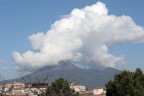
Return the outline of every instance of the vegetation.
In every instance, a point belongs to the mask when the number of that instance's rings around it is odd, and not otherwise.
[[[64,78],[58,78],[60,79],[56,79],[50,86],[49,85],[45,93],[40,95],[43,96],[79,96],[79,93],[75,92],[74,90],[70,89],[70,86],[68,81],[63,79]]]
[[[115,76],[113,81],[109,81],[106,85],[106,96],[144,96],[144,75],[141,69],[137,68],[139,69],[134,70],[136,71],[134,72],[127,71],[125,70],[120,73],[116,75]]]

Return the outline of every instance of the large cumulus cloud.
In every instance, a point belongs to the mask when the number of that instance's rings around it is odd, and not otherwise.
[[[86,8],[80,9],[73,9],[71,13],[57,21],[52,24],[50,29],[47,33],[41,32],[32,35],[28,37],[30,41],[32,44],[33,49],[26,52],[22,54],[16,51],[13,52],[13,56],[16,63],[23,66],[27,66],[33,68],[37,68],[42,67],[46,65],[49,65],[58,64],[59,61],[65,60],[69,60],[83,64],[87,66],[89,66],[90,62],[92,62],[97,65],[104,66],[114,67],[116,64],[120,64],[124,62],[124,60],[122,56],[117,57],[112,54],[109,53],[109,48],[115,44],[127,43],[136,42],[143,42],[144,40],[144,32],[142,27],[135,24],[131,17],[123,15],[124,16],[117,16],[108,14],[108,10],[104,4],[100,2],[97,2],[96,4],[89,6],[84,7]]]

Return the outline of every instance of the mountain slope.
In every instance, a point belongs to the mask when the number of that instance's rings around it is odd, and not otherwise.
[[[35,74],[38,73],[44,74],[48,73],[52,73],[53,74],[50,78],[49,81],[51,82],[57,78],[62,77],[74,82],[81,84],[79,85],[84,85],[91,88],[98,87],[104,87],[105,85],[108,81],[113,79],[114,75],[120,72],[119,70],[112,68],[109,67],[101,70],[87,69],[83,69],[79,68],[76,66],[70,63],[71,62],[61,61],[59,65],[53,66],[48,66],[36,71]]]
[[[99,70],[97,69],[98,70],[90,69],[84,69],[78,68],[78,67],[74,65],[69,62],[65,61],[61,61],[63,62],[60,62],[60,64],[53,66],[47,66],[40,69],[29,75],[23,77],[27,80],[25,81],[28,81],[29,82],[27,78],[30,77],[31,82],[34,81],[35,78],[32,78],[37,74],[39,74],[39,76],[44,76],[42,75],[50,73],[53,75],[49,77],[48,82],[52,82],[53,81],[57,78],[62,77],[71,81],[74,82],[78,83],[79,85],[83,85],[89,87],[89,88],[104,87],[105,85],[108,81],[113,79],[114,75],[120,72],[119,70],[112,68],[109,67],[104,69]],[[12,81],[17,81],[21,79],[16,79]]]

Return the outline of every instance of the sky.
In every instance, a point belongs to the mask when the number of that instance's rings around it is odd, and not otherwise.
[[[143,29],[144,23],[144,12],[142,11],[144,8],[144,1],[142,0],[137,1],[137,0],[83,0],[0,0],[0,73],[7,79],[15,78],[18,77],[18,66],[23,66],[30,70],[40,68],[46,65],[50,65],[55,64],[61,60],[73,60],[73,62],[77,62],[84,65],[84,67],[91,66],[95,64],[89,65],[87,63],[96,62],[98,66],[113,67],[121,70],[126,69],[134,71],[136,67],[140,67],[144,71],[144,33]],[[81,14],[85,14],[84,18]],[[98,34],[99,31],[102,34]],[[118,33],[113,33],[116,31]],[[113,37],[117,37],[116,39]],[[137,33],[134,32],[137,31]]]

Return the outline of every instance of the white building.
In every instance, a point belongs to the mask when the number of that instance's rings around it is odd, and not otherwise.
[[[85,86],[81,86],[73,83],[71,85],[70,83],[70,88],[76,91],[76,92],[83,93],[86,91],[86,87]]]
[[[94,95],[94,96],[101,95],[105,94],[106,93],[104,89],[102,88],[96,88],[98,89],[93,89],[92,91]]]

